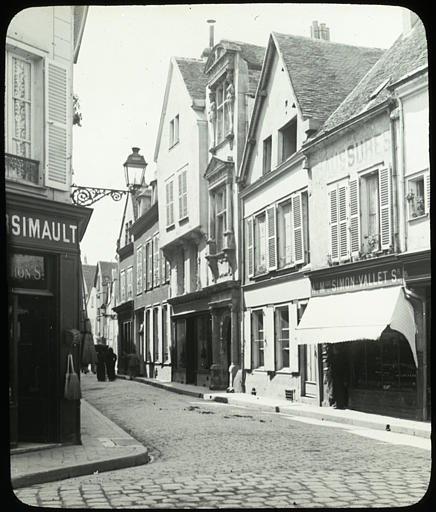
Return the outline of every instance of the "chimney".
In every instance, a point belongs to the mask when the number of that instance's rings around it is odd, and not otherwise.
[[[209,25],[209,48],[213,48],[214,44],[214,25],[216,20],[210,19],[206,21]]]
[[[313,20],[312,25],[310,28],[311,38],[313,39],[317,39],[321,40],[330,41],[330,31],[328,27],[327,27],[325,23],[320,23],[322,24],[318,25],[318,21],[314,21]]]

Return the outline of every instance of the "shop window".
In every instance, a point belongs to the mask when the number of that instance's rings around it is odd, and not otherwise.
[[[263,174],[267,174],[271,171],[271,167],[272,147],[272,136],[268,136],[263,142]]]
[[[285,161],[289,157],[296,152],[297,144],[297,122],[296,117],[279,130],[278,138],[279,148],[279,163]]]
[[[179,115],[177,115],[170,121],[169,128],[169,146],[170,148],[179,142]]]
[[[408,203],[408,216],[409,220],[423,216],[429,211],[430,201],[430,187],[429,185],[430,175],[429,173],[425,176],[422,174],[407,181],[407,194],[406,198]]]
[[[251,324],[252,342],[252,358],[253,368],[257,368],[264,367],[264,319],[264,315],[263,310],[256,310],[252,312],[251,318],[252,326]]]
[[[163,305],[161,311],[162,319],[161,317],[162,325],[162,362],[167,362],[169,358],[168,340],[167,331],[168,305]]]
[[[289,331],[289,310],[287,306],[275,309],[275,369],[279,370],[283,368],[288,368],[290,365],[290,350],[289,344],[290,340]]]

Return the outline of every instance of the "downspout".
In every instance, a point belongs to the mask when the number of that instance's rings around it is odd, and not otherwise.
[[[392,159],[392,193],[393,203],[392,207],[393,213],[394,238],[393,249],[394,253],[401,252],[401,238],[399,235],[399,216],[398,207],[399,203],[398,190],[397,153],[397,136],[396,132],[397,126],[397,121],[399,118],[399,110],[397,106],[390,114],[391,149]]]
[[[402,201],[405,196],[405,163],[404,140],[404,122],[403,105],[401,99],[402,98],[398,98],[399,118],[399,135],[398,139],[399,147],[399,177],[398,181],[399,185],[399,196]],[[406,207],[403,200],[402,219],[402,227],[404,234],[404,247],[402,248],[402,252],[407,252],[407,245],[408,237],[407,232],[406,211]]]

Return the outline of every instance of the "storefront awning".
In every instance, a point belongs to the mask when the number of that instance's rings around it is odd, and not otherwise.
[[[314,297],[310,298],[306,309],[296,331],[297,344],[335,343],[358,340],[378,340],[386,327],[402,333],[409,343],[416,365],[417,361],[415,335],[416,331],[413,308],[407,299],[401,286],[397,286]]]

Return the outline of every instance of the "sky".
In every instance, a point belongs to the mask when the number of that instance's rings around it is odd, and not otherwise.
[[[170,56],[198,58],[209,43],[209,26],[206,20],[215,19],[215,43],[222,39],[228,39],[266,46],[271,31],[309,37],[312,20],[325,23],[330,29],[330,39],[334,42],[387,49],[401,33],[403,8],[393,6],[360,5],[342,4],[252,3],[247,4],[225,4],[90,6],[77,63],[74,67],[74,93],[79,97],[82,125],[73,127],[73,182],[77,185],[107,188],[125,189],[123,164],[134,146],[139,147],[151,171],[155,166],[153,158],[169,63]],[[121,224],[125,200],[115,202],[109,198],[103,198],[92,206],[93,213],[81,244],[82,260],[94,265],[98,260],[115,261],[117,240]]]

